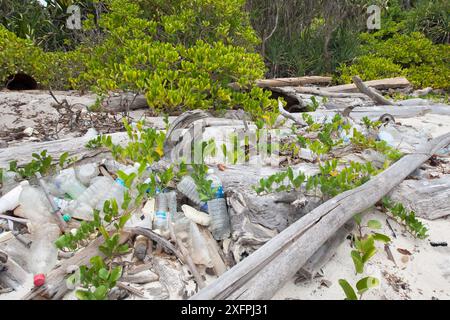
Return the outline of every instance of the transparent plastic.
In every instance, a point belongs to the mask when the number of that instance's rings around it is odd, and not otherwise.
[[[32,235],[32,243],[30,248],[30,252],[28,264],[30,270],[34,276],[34,284],[38,286],[45,284],[45,275],[55,267],[57,261],[58,251],[54,243],[60,234],[60,229],[56,224],[48,223],[40,225],[32,225],[31,231]]]
[[[76,176],[80,182],[84,184],[85,186],[89,186],[91,183],[92,179],[93,179],[99,175],[99,169],[96,163],[90,163],[81,166],[77,168],[76,172]]]
[[[76,174],[73,168],[68,169],[62,170],[60,174],[55,178],[54,182],[57,187],[63,192],[69,195],[73,199],[77,199],[87,188],[76,178]]]
[[[25,217],[30,220],[31,224],[37,225],[41,224],[50,223],[55,223],[56,221],[52,214],[53,210],[44,193],[40,188],[27,185],[22,186],[22,191],[19,197],[19,203],[23,211]]]

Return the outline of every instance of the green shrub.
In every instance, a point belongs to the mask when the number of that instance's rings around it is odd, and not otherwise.
[[[364,42],[362,50],[365,54],[355,59],[354,63],[350,65],[341,65],[337,71],[338,75],[337,80],[342,83],[350,83],[352,75],[358,75],[364,80],[371,80],[379,78],[398,76],[404,76],[408,78],[414,86],[419,87],[430,86],[437,89],[450,90],[450,47],[447,45],[435,45],[427,38],[423,34],[416,32],[409,34],[396,34],[387,39],[383,39],[385,34],[377,32],[373,34],[364,34],[361,36]]]
[[[337,69],[340,75],[339,78],[340,82],[347,83],[352,83],[352,76],[358,75],[365,81],[380,78],[386,78],[398,76],[402,73],[402,67],[394,63],[391,59],[379,57],[372,55],[363,55],[356,59],[355,63],[348,66],[343,64]]]
[[[276,105],[275,101],[269,99],[269,94],[258,88],[254,89],[249,93],[233,91],[228,85],[232,82],[237,82],[243,87],[247,86],[255,80],[263,77],[265,68],[262,58],[257,54],[248,52],[253,42],[247,41],[248,46],[239,46],[230,43],[243,41],[253,34],[246,29],[248,34],[244,37],[238,32],[230,32],[231,28],[222,29],[221,23],[204,35],[204,40],[193,40],[197,35],[196,30],[200,31],[209,20],[203,20],[201,25],[194,28],[191,19],[186,18],[194,14],[192,4],[209,5],[215,14],[210,16],[218,20],[222,12],[227,20],[229,12],[235,12],[235,8],[227,7],[243,3],[243,1],[222,2],[201,0],[194,1],[189,5],[182,1],[184,10],[177,15],[154,15],[152,21],[145,17],[150,12],[145,12],[138,4],[127,1],[110,0],[109,13],[102,16],[99,23],[104,33],[104,41],[90,49],[84,46],[87,51],[85,70],[72,81],[77,89],[91,89],[100,93],[119,90],[145,93],[150,107],[158,111],[170,112],[196,108],[221,110],[239,106],[247,110],[260,109],[269,109]],[[162,1],[152,1],[146,0],[146,4],[154,3],[161,5]]]
[[[9,76],[20,72],[25,73],[35,78],[38,83],[47,84],[49,79],[47,71],[46,57],[43,51],[34,45],[30,40],[18,38],[15,34],[7,30],[4,26],[0,25],[0,79],[2,86]]]

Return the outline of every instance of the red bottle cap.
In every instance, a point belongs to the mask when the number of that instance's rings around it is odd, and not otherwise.
[[[45,282],[46,278],[44,274],[36,274],[34,277],[34,284],[37,288],[38,287],[42,286]]]

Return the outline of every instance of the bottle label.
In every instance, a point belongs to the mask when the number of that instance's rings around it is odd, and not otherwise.
[[[166,212],[162,211],[157,211],[155,214],[156,218],[165,219],[167,218],[167,216]]]

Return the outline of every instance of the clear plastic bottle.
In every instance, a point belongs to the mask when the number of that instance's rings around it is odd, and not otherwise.
[[[42,286],[46,280],[46,274],[53,269],[57,262],[58,250],[54,244],[54,243],[60,234],[60,229],[56,224],[47,223],[39,225],[32,224],[31,232],[33,240],[30,249],[31,252],[29,258],[28,265],[31,272],[33,273],[35,286]]]
[[[4,171],[1,182],[2,186],[1,190],[2,194],[5,194],[17,186],[18,182],[19,176],[16,172],[8,171]]]
[[[117,178],[111,186],[109,190],[102,198],[97,205],[97,209],[102,210],[104,205],[105,201],[115,199],[119,207],[120,208],[124,200],[124,195],[127,189],[125,186],[125,182],[121,179]],[[140,167],[140,163],[135,163],[134,166],[130,166],[123,170],[122,170],[125,174],[129,175],[132,173],[137,173]]]
[[[168,205],[167,198],[165,193],[158,193],[156,197],[156,206],[157,210],[156,210],[154,219],[153,224],[153,230],[161,235],[164,235],[168,230],[168,221],[167,217],[168,211]]]
[[[199,205],[203,204],[200,198],[197,190],[197,186],[195,182],[192,177],[188,176],[186,176],[182,178],[182,180],[178,183],[177,188],[179,192],[180,192],[188,198],[194,203],[197,205]]]
[[[209,169],[207,179],[212,181],[212,185],[211,187],[216,189],[216,198],[211,200],[207,202],[208,206],[208,212],[211,218],[210,229],[214,238],[219,241],[224,239],[229,236],[231,231],[229,215],[228,214],[226,202],[224,196],[223,188],[222,183],[219,177],[215,174],[213,169]]]
[[[57,187],[62,191],[67,194],[73,199],[77,199],[86,189],[86,188],[81,182],[77,180],[75,170],[72,168],[67,168],[69,169],[62,170],[60,174],[55,178],[54,182]]]
[[[104,177],[100,177],[94,181],[89,188],[88,188],[74,201],[68,206],[64,209],[64,213],[74,216],[78,218],[83,218],[89,220],[93,218],[93,211],[109,190],[114,182],[110,178]]]
[[[177,212],[177,195],[175,191],[170,191],[165,193],[168,205],[168,212],[170,213],[170,217],[173,222],[175,216]]]
[[[90,163],[81,166],[77,168],[76,173],[78,180],[86,186],[89,186],[92,180],[93,179],[99,175],[99,169],[96,163]]]
[[[212,200],[208,201],[208,211],[211,218],[211,222],[209,227],[214,238],[218,241],[226,239],[230,235],[231,229],[229,215],[227,210],[227,206],[225,198],[217,198]]]
[[[214,169],[209,169],[208,171],[207,180],[211,180],[212,182],[211,187],[216,190],[215,197],[216,198],[224,198],[223,186],[220,178],[215,174]]]
[[[25,217],[30,220],[31,224],[38,225],[48,223],[56,223],[55,215],[52,215],[53,210],[44,193],[41,189],[29,185],[27,186],[22,186],[22,191],[19,197],[19,202],[22,209]]]

